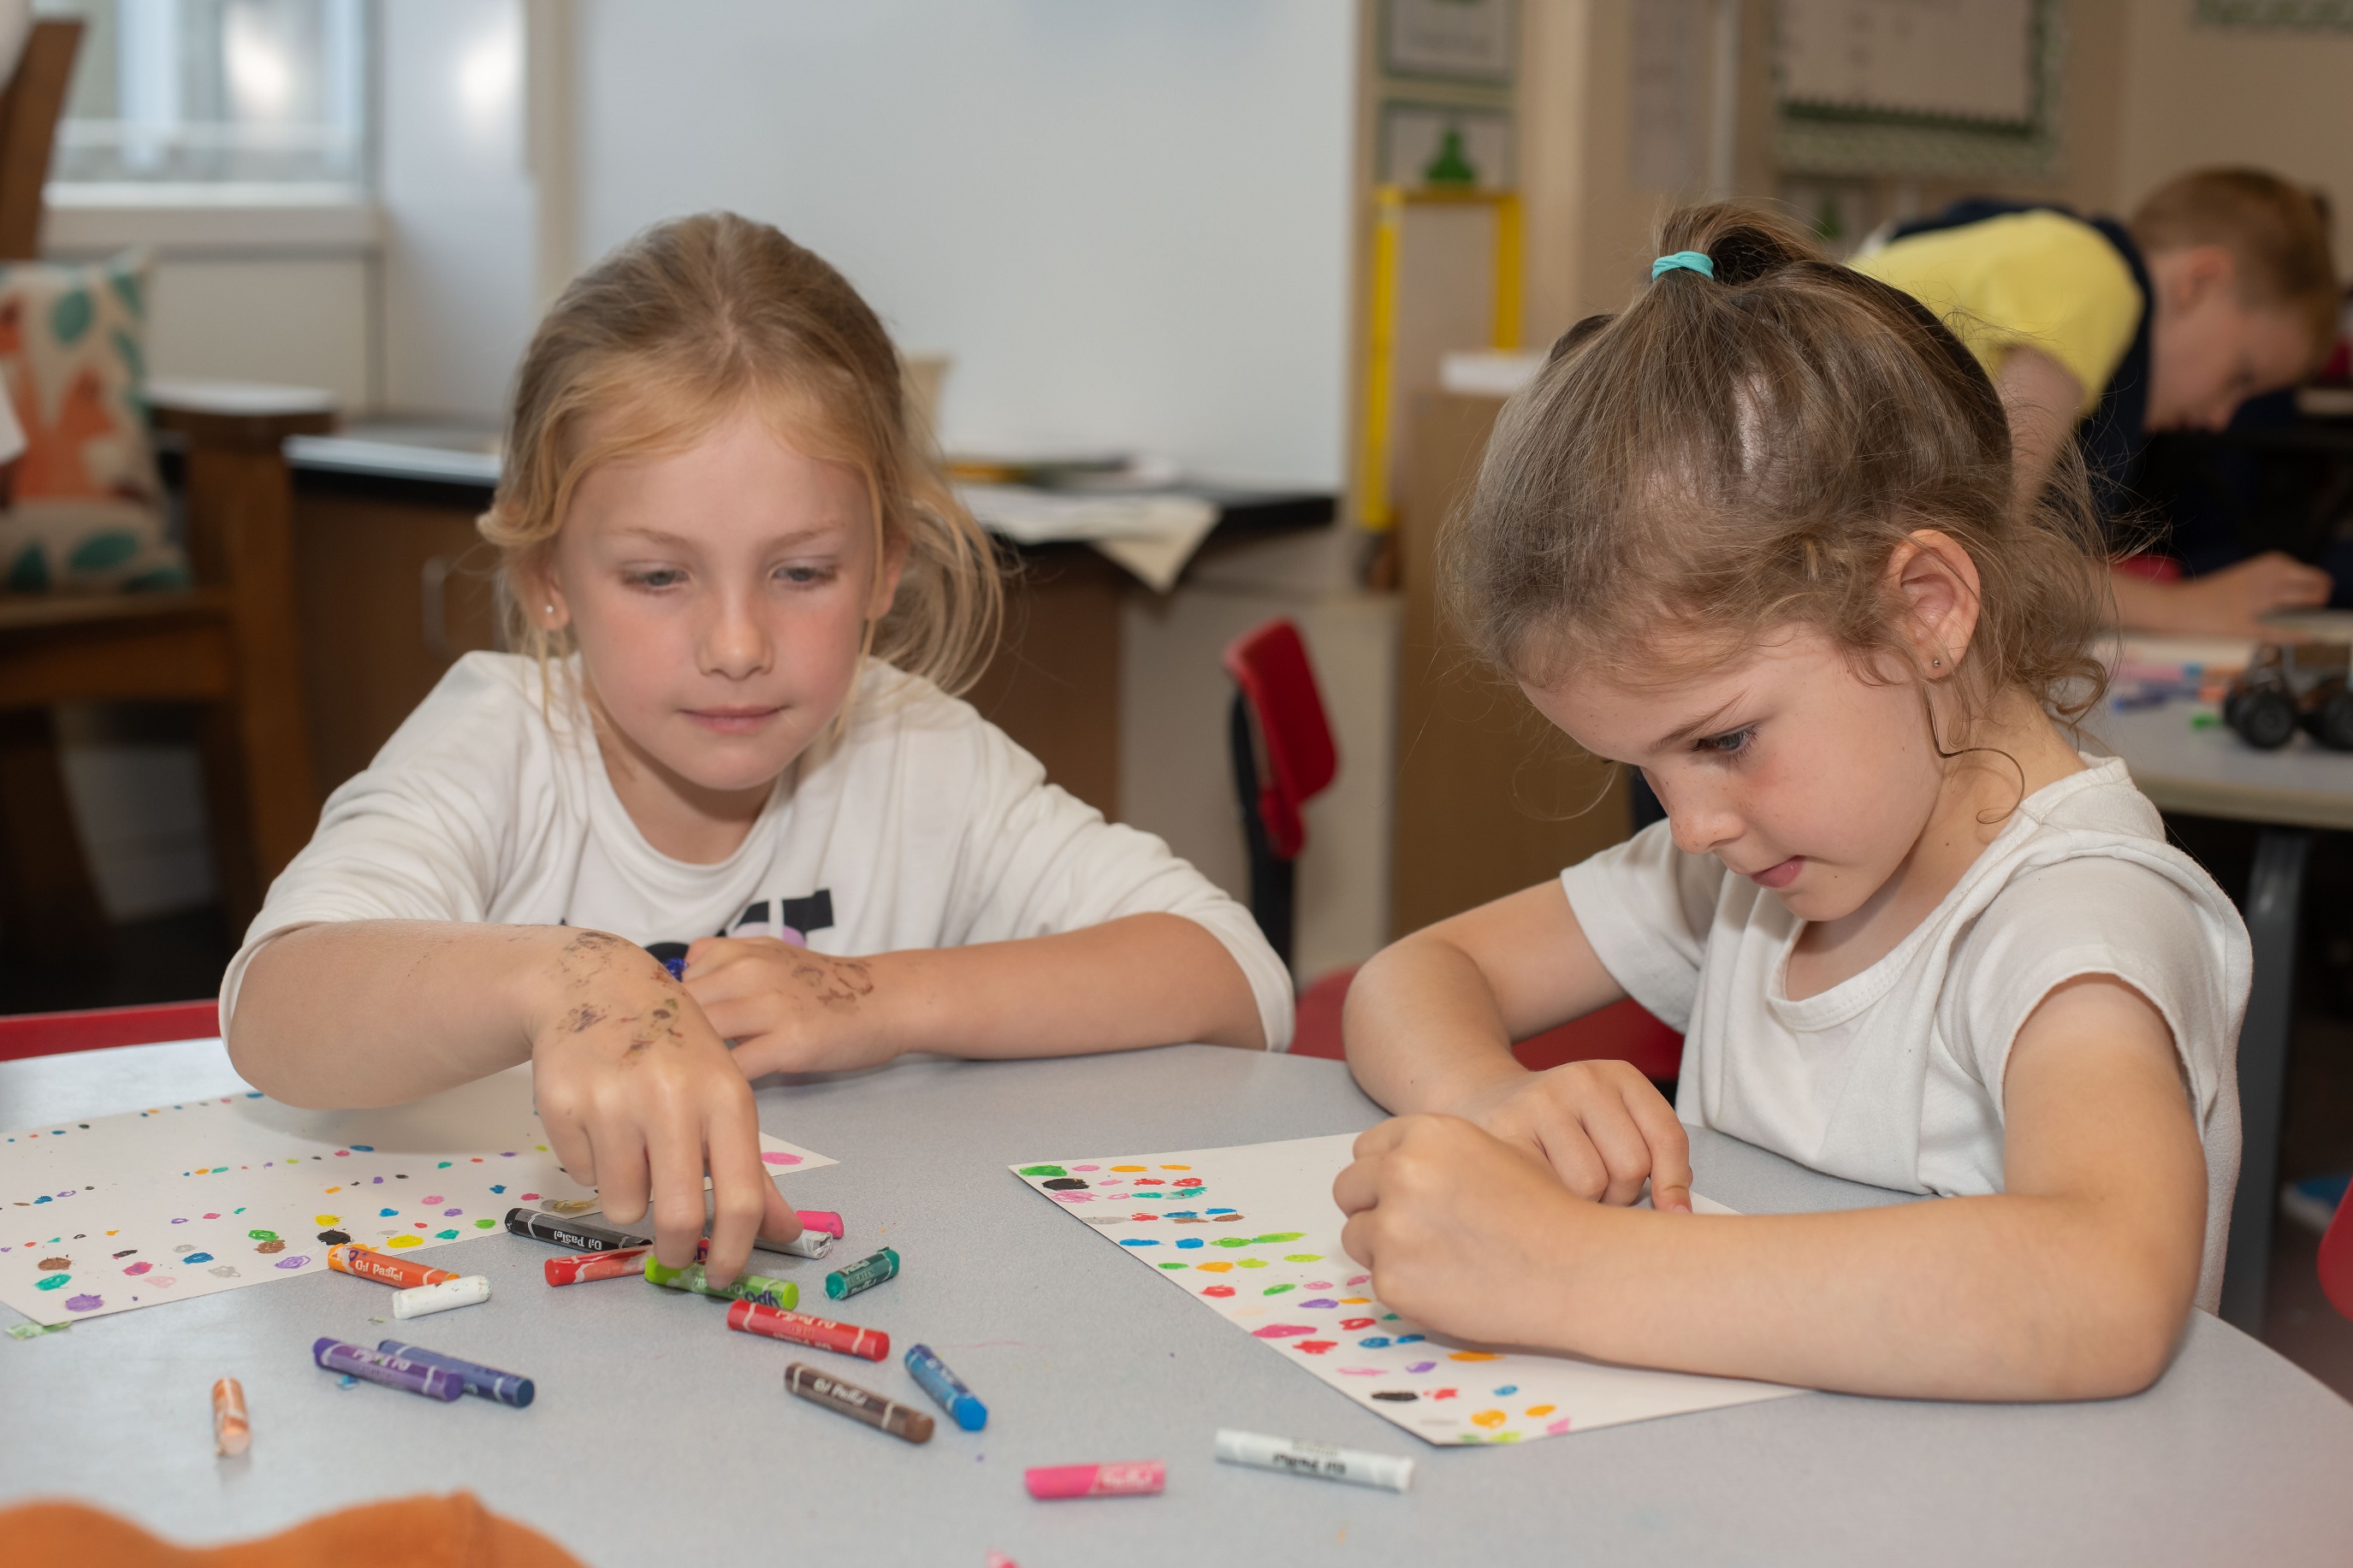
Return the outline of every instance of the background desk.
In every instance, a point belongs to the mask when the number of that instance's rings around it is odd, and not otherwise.
[[[2253,984],[2237,1051],[2243,1148],[2234,1204],[2221,1316],[2251,1334],[2263,1332],[2278,1176],[2299,914],[2311,830],[2353,828],[2353,755],[2328,752],[2300,733],[2279,752],[2255,752],[2223,726],[2192,727],[2192,707],[2179,702],[2122,713],[2102,712],[2088,728],[2126,763],[2136,784],[2164,811],[2262,824],[2242,908],[2253,950]]]
[[[903,1063],[880,1072],[761,1090],[763,1124],[844,1162],[787,1180],[797,1204],[843,1211],[854,1250],[882,1241],[903,1251],[906,1273],[857,1302],[851,1319],[937,1348],[991,1405],[990,1428],[911,1447],[782,1394],[786,1362],[837,1359],[724,1331],[717,1304],[620,1281],[550,1290],[539,1279],[547,1248],[501,1235],[452,1245],[434,1260],[492,1278],[491,1302],[411,1325],[386,1323],[387,1291],[324,1274],[112,1317],[0,1350],[0,1502],[60,1493],[102,1502],[183,1542],[252,1536],[352,1501],[464,1487],[599,1565],[785,1558],[818,1563],[976,1564],[993,1548],[1032,1568],[1083,1564],[1426,1563],[2340,1563],[2353,1537],[2353,1500],[2343,1484],[2353,1407],[2235,1329],[2200,1314],[2174,1366],[2148,1394],[2111,1404],[2042,1406],[1943,1405],[1813,1394],[1493,1449],[1432,1449],[1290,1368],[1027,1191],[1003,1167],[1022,1159],[1209,1146],[1351,1131],[1378,1119],[1338,1064],[1191,1047],[1060,1063]],[[237,1087],[216,1044],[194,1042],[0,1065],[0,1127]],[[467,1398],[449,1407],[369,1385],[342,1392],[306,1355],[320,1333],[371,1343],[390,1334],[536,1377],[538,1402],[521,1412]],[[1396,1497],[1215,1464],[1210,1436],[1221,1424],[1414,1456],[1415,1489]],[[1824,1178],[1726,1139],[1702,1134],[1694,1151],[1700,1191],[1752,1212],[1861,1206],[1895,1196]],[[1147,1457],[1170,1464],[1165,1498],[1038,1505],[1020,1489],[1024,1466]],[[255,1422],[252,1454],[226,1463],[211,1454],[207,1391],[221,1374],[243,1380]],[[913,1388],[897,1362],[848,1374],[889,1391]]]

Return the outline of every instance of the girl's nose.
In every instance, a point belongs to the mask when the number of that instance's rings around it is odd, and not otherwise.
[[[723,596],[716,616],[703,637],[702,660],[707,672],[739,680],[765,671],[771,659],[771,646],[765,624],[752,605],[733,595]]]
[[[1667,810],[1671,835],[1678,848],[1693,856],[1709,854],[1741,836],[1742,825],[1738,816],[1720,804],[1703,797],[1701,792],[1688,788],[1677,792],[1678,799],[1661,795]]]

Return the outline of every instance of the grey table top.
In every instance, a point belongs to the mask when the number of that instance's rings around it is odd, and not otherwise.
[[[2107,1404],[2000,1407],[1808,1395],[1493,1449],[1429,1447],[1324,1387],[1124,1260],[1004,1171],[1020,1159],[1223,1145],[1359,1130],[1379,1116],[1337,1064],[1198,1047],[1054,1063],[904,1062],[879,1072],[761,1089],[764,1125],[843,1162],[786,1180],[797,1205],[844,1211],[856,1239],[901,1248],[903,1276],[859,1301],[852,1319],[938,1349],[991,1405],[990,1427],[913,1447],[785,1396],[780,1373],[796,1348],[725,1331],[716,1304],[620,1282],[549,1290],[538,1277],[547,1248],[503,1235],[453,1244],[432,1260],[491,1277],[491,1302],[411,1325],[375,1325],[385,1294],[326,1274],[90,1321],[0,1351],[0,1502],[56,1494],[95,1500],[187,1544],[250,1537],[358,1500],[465,1488],[599,1565],[772,1555],[862,1563],[975,1563],[993,1548],[1029,1568],[1099,1563],[2342,1563],[2353,1539],[2353,1408],[2262,1345],[2200,1313],[2171,1371],[2147,1394]],[[216,1043],[188,1043],[0,1065],[0,1128],[226,1089],[236,1081]],[[390,1334],[535,1377],[539,1400],[522,1412],[468,1398],[448,1406],[369,1385],[343,1391],[306,1354],[320,1333],[368,1343]],[[1414,1456],[1414,1489],[1397,1496],[1217,1465],[1209,1443],[1219,1425]],[[1694,1143],[1699,1190],[1749,1212],[1856,1206],[1895,1195],[1832,1181],[1725,1138],[1703,1133]],[[1033,1503],[1019,1480],[1031,1464],[1165,1458],[1169,1489],[1160,1499]],[[207,1389],[222,1374],[243,1380],[255,1424],[251,1455],[222,1462],[210,1450]],[[919,1399],[896,1361],[848,1375]]]
[[[2300,731],[2279,752],[2263,752],[2247,745],[2225,726],[2194,726],[2193,715],[2211,710],[2178,701],[2121,713],[2100,711],[2085,726],[2098,741],[2125,759],[2136,785],[2164,811],[2314,828],[2353,829],[2353,754],[2330,751]]]

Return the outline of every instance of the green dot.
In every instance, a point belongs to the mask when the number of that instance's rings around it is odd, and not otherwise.
[[[1019,1168],[1018,1173],[1024,1176],[1045,1177],[1061,1177],[1068,1173],[1062,1166],[1052,1164],[1040,1164]]]
[[[1286,1292],[1295,1289],[1293,1285],[1287,1283],[1282,1283],[1265,1288],[1261,1294],[1271,1296]]]
[[[1291,1254],[1285,1256],[1284,1260],[1293,1262],[1306,1262],[1321,1260],[1323,1255],[1317,1254]]]
[[[1156,1266],[1165,1270],[1181,1270],[1190,1266],[1182,1262],[1162,1262]]]
[[[1263,1268],[1268,1266],[1264,1259],[1250,1258],[1239,1260],[1238,1267],[1248,1268]]]
[[[1304,1233],[1297,1232],[1285,1232],[1261,1235],[1250,1239],[1250,1244],[1277,1244],[1301,1239]]]
[[[267,1241],[279,1239],[278,1234],[272,1230],[263,1229],[255,1229],[248,1232],[249,1238],[260,1241]]]
[[[1248,1238],[1237,1237],[1227,1237],[1216,1239],[1212,1245],[1225,1248],[1235,1248],[1250,1245]]]
[[[493,1228],[497,1222],[490,1218],[481,1218],[474,1222],[476,1228]]]

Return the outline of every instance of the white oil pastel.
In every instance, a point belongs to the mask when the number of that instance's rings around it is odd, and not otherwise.
[[[326,1251],[341,1239],[398,1254],[498,1232],[508,1207],[594,1196],[563,1173],[533,1107],[529,1068],[524,1066],[400,1107],[354,1111],[305,1111],[251,1091],[53,1122],[0,1134],[0,1301],[40,1324],[62,1323],[327,1270]],[[834,1164],[834,1160],[763,1133],[762,1156],[773,1176]]]
[[[1343,1216],[1331,1196],[1332,1183],[1350,1161],[1354,1134],[1227,1148],[1034,1162],[1009,1167],[1024,1181],[1135,1259],[1288,1361],[1419,1437],[1438,1445],[1509,1444],[1613,1425],[1777,1398],[1803,1391],[1776,1384],[1606,1364],[1573,1357],[1476,1346],[1428,1333],[1371,1297],[1369,1275],[1340,1248]],[[1734,1212],[1695,1195],[1700,1212]]]

